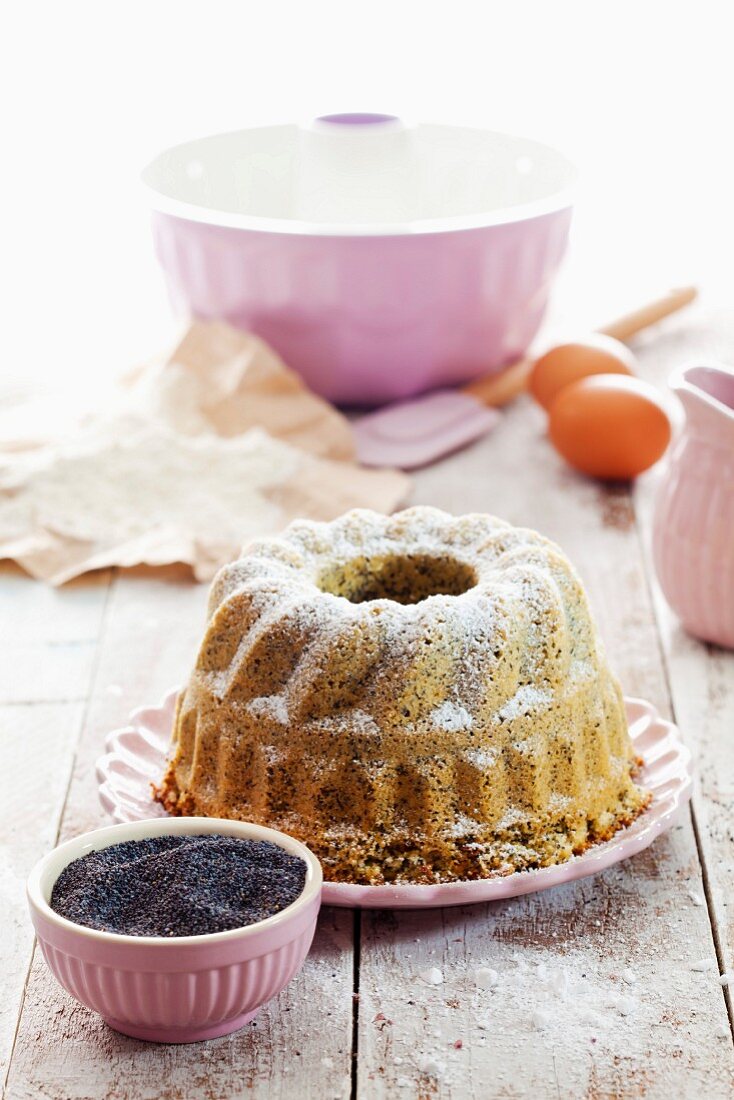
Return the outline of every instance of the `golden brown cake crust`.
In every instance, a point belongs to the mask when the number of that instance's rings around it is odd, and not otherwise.
[[[330,524],[297,521],[280,538],[254,544],[216,578],[210,598],[209,621],[193,674],[177,708],[172,762],[155,795],[170,813],[238,818],[276,827],[303,839],[323,862],[327,880],[369,883],[450,881],[485,877],[558,863],[607,838],[639,814],[650,797],[633,783],[634,761],[619,687],[607,666],[582,587],[563,552],[539,535],[481,514],[455,518],[433,508],[414,508],[390,517],[357,510]]]

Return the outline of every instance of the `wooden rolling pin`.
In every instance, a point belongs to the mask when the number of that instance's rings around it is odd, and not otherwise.
[[[641,331],[693,302],[697,296],[697,288],[691,286],[672,289],[659,298],[601,327],[597,331],[625,342]],[[500,407],[513,399],[526,389],[535,358],[526,357],[511,365],[498,374],[489,374],[463,386],[460,390],[487,406]]]

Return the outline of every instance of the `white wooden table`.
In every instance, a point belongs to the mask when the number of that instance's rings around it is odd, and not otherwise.
[[[563,546],[584,577],[613,662],[627,693],[643,696],[676,719],[699,753],[698,785],[690,818],[644,853],[592,879],[506,902],[456,909],[402,913],[325,910],[303,973],[249,1026],[233,1036],[186,1047],[148,1045],[119,1036],[62,992],[51,979],[35,947],[22,892],[31,864],[58,840],[102,824],[93,768],[107,731],[124,722],[131,707],[155,700],[186,675],[202,627],[206,592],[177,569],[98,574],[53,592],[6,564],[1,575],[0,745],[0,975],[0,1075],[9,1097],[59,1100],[262,1097],[272,1098],[489,1097],[728,1097],[734,1095],[731,990],[719,983],[719,972],[734,970],[734,656],[698,643],[683,634],[654,586],[646,550],[652,485],[604,488],[573,476],[552,453],[543,435],[541,415],[526,401],[519,401],[486,441],[417,475],[413,500],[459,512],[480,509],[538,528]],[[722,319],[692,312],[640,347],[646,374],[659,379],[685,357],[731,353],[734,334]],[[498,972],[495,989],[483,989],[483,967]],[[429,984],[419,975],[435,967],[441,984]]]

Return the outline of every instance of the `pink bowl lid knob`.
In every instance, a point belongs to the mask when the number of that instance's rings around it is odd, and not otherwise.
[[[399,122],[398,117],[390,114],[357,112],[331,114],[320,116],[314,121],[331,125],[362,126],[379,125]]]

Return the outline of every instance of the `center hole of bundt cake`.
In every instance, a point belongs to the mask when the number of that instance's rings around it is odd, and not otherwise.
[[[476,574],[468,564],[449,557],[434,557],[427,555],[393,555],[389,556],[366,558],[360,557],[332,566],[321,575],[319,584],[322,591],[345,598],[354,604],[384,599],[407,605],[414,604],[434,595],[460,595],[476,585]]]

